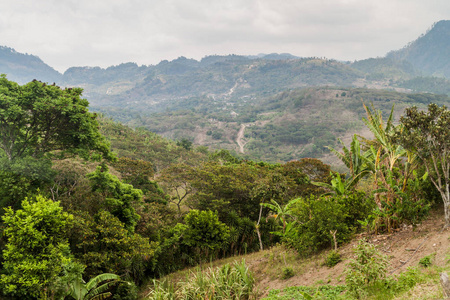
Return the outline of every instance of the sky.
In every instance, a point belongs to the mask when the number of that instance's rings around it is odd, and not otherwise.
[[[383,56],[389,51],[399,49],[423,34],[437,21],[450,18],[450,0],[238,0],[38,0],[0,0],[0,46],[12,47],[18,52],[37,55],[46,63],[61,72],[72,66],[99,66],[104,68],[126,62],[134,62],[140,65],[156,64],[163,60],[172,60],[182,56],[199,60],[206,55],[255,55],[261,53],[289,53],[302,57],[321,57],[350,61]]]

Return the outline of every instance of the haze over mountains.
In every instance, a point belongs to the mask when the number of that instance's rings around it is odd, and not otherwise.
[[[207,56],[199,61],[183,57],[170,61],[162,61],[157,65],[139,66],[135,63],[125,63],[104,69],[97,67],[72,67],[61,74],[33,55],[17,53],[14,49],[0,46],[0,73],[6,73],[9,79],[22,83],[36,79],[46,82],[55,82],[61,86],[79,86],[85,89],[84,96],[91,102],[91,109],[101,112],[131,126],[142,126],[172,139],[188,138],[198,144],[245,152],[249,157],[277,161],[284,161],[304,156],[323,155],[324,146],[336,144],[336,136],[344,137],[350,126],[357,127],[352,118],[358,123],[363,113],[361,101],[373,101],[388,111],[394,100],[400,101],[399,107],[417,103],[424,105],[431,101],[447,103],[449,98],[420,94],[403,95],[393,92],[379,92],[357,88],[387,89],[405,92],[430,92],[450,95],[450,21],[439,21],[425,34],[399,50],[389,52],[385,57],[368,59],[352,62],[341,62],[318,57],[302,58],[287,53],[260,54],[252,56]],[[348,116],[345,123],[333,116],[333,109],[339,109],[341,113]],[[259,148],[267,148],[269,153],[262,153]],[[322,87],[307,90],[306,87]],[[270,136],[263,132],[271,132]]]

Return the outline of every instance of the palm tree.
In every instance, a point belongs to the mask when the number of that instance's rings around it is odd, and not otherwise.
[[[93,278],[87,283],[83,280],[81,276],[77,278],[71,283],[69,285],[70,292],[70,296],[77,300],[102,300],[108,298],[112,294],[107,290],[114,285],[120,283],[120,276],[113,274],[109,273],[105,273],[97,276]]]

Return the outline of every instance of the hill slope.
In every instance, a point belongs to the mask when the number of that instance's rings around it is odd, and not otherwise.
[[[366,115],[362,103],[373,103],[376,109],[382,110],[387,115],[395,102],[395,116],[402,114],[405,107],[415,104],[423,107],[432,101],[441,104],[450,104],[450,97],[430,94],[407,94],[391,91],[368,89],[350,89],[326,87],[324,88],[313,88],[295,89],[264,98],[243,98],[234,100],[230,99],[221,100],[204,97],[181,100],[172,107],[167,107],[168,111],[146,116],[135,111],[133,118],[126,120],[131,126],[141,126],[171,139],[178,140],[185,138],[195,143],[217,149],[222,148],[239,152],[250,159],[274,162],[283,162],[304,157],[326,158],[329,152],[324,146],[336,146],[337,137],[345,140],[355,133],[368,135],[361,119]],[[107,111],[120,119],[122,111]],[[326,163],[334,162],[326,159]]]
[[[429,75],[450,77],[450,20],[443,20],[434,24],[430,30],[426,34],[419,37],[419,38],[400,50],[388,53],[387,57],[396,60],[405,60],[412,64],[417,69],[423,72],[424,75]]]
[[[20,53],[9,47],[0,46],[0,74],[8,74],[8,79],[23,84],[34,79],[40,80],[46,82],[60,82],[62,78],[62,75],[51,67],[46,64],[38,57],[33,55]]]

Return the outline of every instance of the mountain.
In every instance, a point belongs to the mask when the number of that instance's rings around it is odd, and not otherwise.
[[[346,138],[350,134],[363,129],[361,119],[365,113],[360,101],[373,104],[387,113],[395,102],[397,117],[406,106],[417,105],[422,107],[429,102],[449,105],[449,97],[418,93],[424,92],[450,95],[450,80],[442,77],[431,77],[426,75],[446,75],[449,64],[449,21],[439,21],[425,34],[401,50],[392,52],[383,57],[365,59],[351,63],[313,57],[298,57],[285,53],[260,54],[253,56],[229,55],[211,55],[198,60],[181,57],[171,61],[164,60],[156,65],[141,66],[131,62],[105,68],[95,67],[72,67],[61,75],[35,56],[18,53],[10,48],[2,47],[0,53],[0,73],[7,73],[8,78],[22,83],[35,78],[42,81],[54,81],[63,86],[81,86],[84,90],[84,95],[90,102],[91,109],[133,127],[143,127],[174,140],[188,139],[198,145],[233,150],[251,159],[281,162],[304,157],[324,157],[329,155],[325,146],[336,146],[336,137]]]
[[[443,20],[436,23],[423,35],[400,50],[389,52],[386,57],[392,59],[399,61],[404,60],[412,64],[413,67],[420,71],[425,75],[440,76],[444,76],[450,79],[450,20]]]
[[[346,143],[351,140],[351,136],[356,133],[369,137],[367,129],[361,119],[366,116],[363,104],[369,105],[373,104],[376,109],[383,111],[383,115],[387,117],[394,103],[396,120],[405,108],[415,104],[422,109],[431,102],[441,105],[450,103],[449,96],[421,93],[405,93],[376,89],[324,87],[308,87],[281,92],[273,96],[249,98],[214,100],[207,97],[197,97],[179,100],[161,112],[147,115],[141,110],[127,111],[127,108],[106,110],[105,113],[134,127],[142,127],[172,140],[188,139],[197,145],[207,146],[213,149],[225,149],[241,153],[243,157],[254,160],[262,160],[272,162],[283,162],[308,157],[319,158],[330,164],[336,163],[326,146],[337,147],[337,138],[343,139]]]
[[[28,82],[34,79],[40,80],[44,82],[60,82],[62,79],[62,75],[51,67],[43,62],[39,57],[33,55],[20,53],[11,48],[3,46],[0,46],[0,74],[7,74],[9,80],[15,81],[21,84]]]

